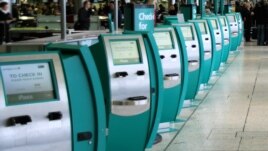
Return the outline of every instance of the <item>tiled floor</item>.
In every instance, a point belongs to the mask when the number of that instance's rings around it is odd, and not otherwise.
[[[209,82],[215,85],[208,91],[201,91],[197,97],[202,101],[196,102],[200,106],[191,108],[185,108],[179,118],[187,119],[186,122],[177,123],[173,126],[179,130],[175,132],[162,134],[164,141],[156,145],[150,150],[155,151],[240,151],[268,151],[268,47],[258,47],[253,44],[247,44],[238,55],[231,55],[228,66],[221,69],[223,73],[220,77],[215,77]]]

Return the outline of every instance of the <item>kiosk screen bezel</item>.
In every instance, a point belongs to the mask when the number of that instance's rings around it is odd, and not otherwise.
[[[225,27],[227,26],[226,20],[222,17],[219,18],[219,19],[221,23],[222,26]]]
[[[194,38],[193,27],[191,26],[181,26],[181,30],[184,38],[186,42],[187,41],[190,41],[196,39]],[[187,30],[190,28],[191,33],[191,37],[190,38],[187,34],[187,37],[183,29],[185,28],[189,28]]]
[[[112,60],[114,65],[124,65],[137,64],[141,64],[142,62],[141,50],[140,43],[138,39],[128,39],[122,40],[112,39],[110,40],[109,41],[109,45],[111,50]],[[113,51],[112,44],[114,42],[135,42],[136,44],[138,56],[138,58],[133,58],[136,60],[131,60],[131,61],[128,59],[134,59],[132,58],[128,58],[116,59],[114,53],[114,49]]]
[[[234,15],[229,15],[227,16],[230,23],[232,23],[236,22],[236,16]]]
[[[213,29],[219,29],[217,22],[217,20],[215,19],[211,19],[211,24]]]
[[[39,103],[46,102],[59,101],[59,93],[57,81],[56,76],[55,68],[53,62],[54,61],[49,59],[47,60],[36,60],[20,61],[10,62],[0,63],[0,79],[2,80],[3,94],[4,92],[6,106],[21,105]],[[34,99],[26,99],[22,101],[18,100],[9,100],[9,97],[12,95],[32,95],[39,92],[30,92],[14,94],[7,94],[6,92],[6,88],[3,75],[2,67],[13,65],[27,65],[32,64],[30,65],[40,64],[40,63],[44,64],[48,64],[48,69],[50,73],[50,77],[51,81],[50,80],[52,87],[52,96],[47,98]],[[41,90],[40,92],[42,92]]]
[[[157,46],[159,50],[169,50],[174,49],[174,38],[171,31],[169,30],[165,30],[161,31],[155,31],[154,34],[153,34],[156,41]],[[170,40],[171,46],[170,44],[168,48],[159,48],[158,42],[157,41],[155,37],[156,32],[157,33],[169,33]]]
[[[207,31],[205,22],[199,22],[198,25],[200,30],[202,34],[207,34]],[[201,26],[203,27],[205,28],[201,28]],[[203,29],[203,30],[202,31],[202,29]]]

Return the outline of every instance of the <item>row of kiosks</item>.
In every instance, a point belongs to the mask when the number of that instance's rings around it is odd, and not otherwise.
[[[100,35],[98,42],[89,48],[63,44],[48,45],[45,52],[32,52],[17,54],[6,54],[0,56],[1,80],[0,84],[1,100],[1,113],[0,117],[1,123],[0,136],[5,139],[0,140],[0,150],[7,151],[31,150],[42,151],[52,150],[77,151],[142,151],[146,148],[151,147],[155,140],[160,120],[174,119],[181,105],[173,102],[174,106],[172,116],[168,115],[161,118],[164,98],[174,94],[175,100],[180,99],[181,76],[187,72],[182,73],[181,68],[185,65],[182,61],[176,36],[173,27],[155,34],[150,32],[122,34],[112,34]],[[156,39],[164,36],[168,39],[163,43],[157,46]],[[164,91],[166,87],[172,91]]]
[[[154,32],[136,32],[120,34],[109,34],[99,36],[99,42],[89,48],[59,44],[48,46],[46,52],[21,54],[9,54],[1,55],[0,71],[1,113],[0,117],[1,123],[0,136],[5,139],[0,139],[0,150],[7,151],[31,150],[42,151],[51,150],[82,151],[100,150],[117,151],[140,151],[152,146],[160,123],[175,121],[178,114],[181,110],[185,99],[194,99],[199,89],[201,83],[207,83],[212,72],[216,70],[221,62],[215,62],[216,49],[219,44],[223,47],[228,44],[228,37],[224,27],[228,24],[228,20],[224,19],[225,23],[212,16],[212,19],[202,19],[167,27],[156,28]],[[227,37],[220,41],[216,40],[220,31],[220,37]],[[219,55],[217,59],[229,58],[225,55]]]
[[[182,35],[183,39],[182,41],[186,46],[184,51],[186,52],[188,67],[188,72],[187,76],[189,76],[186,88],[186,94],[184,98],[186,100],[193,100],[198,92],[201,84],[207,85],[211,76],[213,72],[218,74],[221,65],[227,63],[229,52],[233,43],[237,48],[238,43],[232,42],[231,32],[229,20],[227,15],[211,16],[207,16],[196,19],[196,7],[184,5],[181,12],[186,12],[186,17],[188,22],[180,22],[180,17],[178,16],[177,24],[173,17],[168,16],[165,20],[166,23],[168,23],[177,29]],[[237,17],[235,13],[235,22],[237,22]],[[183,52],[183,49],[179,50]],[[237,36],[237,41],[239,41]]]

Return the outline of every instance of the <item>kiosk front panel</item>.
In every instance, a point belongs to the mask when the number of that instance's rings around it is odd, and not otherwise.
[[[180,100],[182,88],[182,84],[181,86],[183,75],[183,70],[181,64],[181,54],[177,38],[174,29],[170,27],[166,28],[155,28],[154,37],[157,44],[162,65],[164,85],[164,100],[163,110],[161,116],[161,122],[170,122],[176,120],[177,115],[180,111],[182,106],[182,102]]]
[[[200,35],[198,36],[200,47],[200,54],[203,54],[200,56],[203,56],[203,60],[200,61],[202,72],[201,83],[205,84],[208,83],[209,80],[212,72],[212,44],[213,46],[212,40],[208,26],[208,24],[206,20],[198,19],[200,20],[192,20],[189,22],[193,22],[195,25],[197,32]]]
[[[92,53],[98,69],[100,76],[104,93],[106,104],[108,132],[107,141],[107,147],[108,151],[122,150],[135,151],[145,149],[152,131],[153,120],[155,114],[154,101],[151,96],[156,95],[158,88],[151,88],[151,84],[155,82],[150,76],[155,73],[150,72],[148,54],[142,34],[134,34],[114,35],[110,35],[101,35],[98,43],[90,47]]]
[[[211,17],[207,18],[207,19],[210,30],[212,38],[213,36],[212,40],[214,40],[215,44],[215,48],[213,50],[213,63],[212,70],[214,71],[218,71],[220,67],[222,54],[223,36],[221,28],[217,17]]]
[[[222,62],[225,63],[227,62],[229,54],[230,48],[230,31],[227,20],[225,16],[219,16],[219,18],[222,28],[223,32],[224,42],[222,56]]]
[[[54,151],[62,150],[67,151],[72,151],[71,134],[71,128],[69,110],[69,103],[61,61],[58,54],[54,53],[50,54],[36,55],[28,55],[0,56],[0,94],[0,112],[1,110],[0,119],[0,150],[9,151],[9,150],[16,151],[30,150],[47,151],[47,150]]]
[[[238,31],[239,33],[239,28],[237,19],[235,13],[228,13],[230,14],[226,14],[227,19],[229,27],[230,27],[231,42],[230,44],[231,46],[230,51],[236,51],[238,46],[238,38],[239,34]]]
[[[176,28],[176,32],[178,32],[178,34],[182,34],[184,43],[185,43],[186,48],[185,53],[187,54],[188,66],[188,76],[189,80],[187,86],[186,85],[187,89],[185,99],[190,99],[190,100],[194,99],[199,89],[200,83],[200,59],[199,44],[196,31],[193,23],[186,23],[184,24],[179,24],[175,26]]]
[[[150,80],[149,75],[148,62],[146,57],[146,53],[142,37],[133,37],[133,39],[128,39],[122,40],[122,37],[118,37],[114,38],[105,37],[104,41],[106,49],[108,64],[111,90],[111,110],[113,114],[123,116],[129,116],[133,115],[140,114],[148,110],[150,106]]]

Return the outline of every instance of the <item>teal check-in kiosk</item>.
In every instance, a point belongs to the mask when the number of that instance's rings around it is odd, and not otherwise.
[[[106,125],[104,104],[104,100],[98,74],[92,57],[86,47],[80,48],[75,46],[67,52],[56,51],[35,53],[19,54],[4,54],[0,56],[0,109],[1,113],[0,118],[0,151],[49,151],[86,151],[105,150]],[[81,54],[92,59],[88,62]]]
[[[244,29],[243,22],[242,18],[241,13],[235,13],[237,19],[239,31],[238,34],[238,46],[240,46],[242,42],[244,34]]]
[[[238,21],[236,17],[236,14],[234,13],[229,13],[225,15],[227,18],[228,23],[230,28],[230,34],[231,38],[230,39],[231,43],[230,44],[231,46],[230,51],[236,51],[238,46],[239,36],[239,28]]]
[[[99,43],[89,47],[94,57],[100,76],[106,103],[107,115],[107,151],[143,151],[147,146],[154,141],[160,120],[162,106],[163,76],[161,65],[158,53],[156,43],[154,50],[152,47],[144,38],[142,34],[132,34],[114,35],[99,35]],[[153,37],[149,35],[148,39],[153,39]]]
[[[164,79],[164,99],[162,112],[161,117],[161,123],[175,121],[177,116],[180,112],[182,108],[186,92],[185,86],[187,81],[187,62],[188,64],[185,54],[183,54],[181,49],[185,49],[185,46],[176,36],[174,28],[170,27],[159,27],[155,29],[153,34],[157,44],[162,65],[163,75]]]
[[[174,25],[177,35],[182,35],[182,37],[186,47],[186,52],[183,53],[187,54],[188,68],[188,83],[186,87],[187,89],[185,100],[191,100],[195,99],[195,97],[199,89],[201,81],[201,75],[200,63],[203,59],[203,57],[199,50],[200,49],[197,35],[195,27],[193,23],[183,23],[175,25]]]
[[[212,39],[212,42],[214,39],[215,47],[214,49],[213,47],[213,63],[212,70],[214,71],[218,71],[220,67],[221,63],[222,54],[223,44],[223,36],[222,31],[218,18],[214,16],[210,17],[208,17],[206,18],[208,23]]]
[[[206,84],[208,83],[212,73],[213,49],[213,45],[211,36],[208,24],[206,20],[204,19],[199,19],[195,20],[190,20],[190,22],[193,22],[195,26],[196,30],[198,34],[197,35],[199,41],[200,49],[200,54],[202,54],[203,58],[203,62],[201,62],[202,70],[202,75],[201,82],[202,84]]]
[[[221,62],[223,63],[227,63],[228,58],[231,46],[230,35],[231,37],[230,32],[230,30],[228,24],[228,22],[226,16],[218,16],[220,23],[222,27],[224,41],[222,51],[222,57]]]

